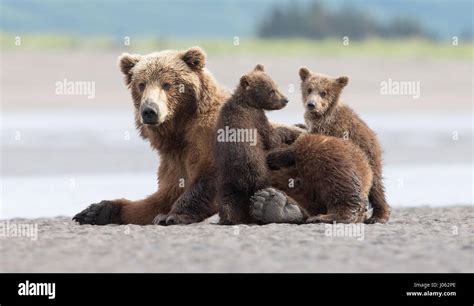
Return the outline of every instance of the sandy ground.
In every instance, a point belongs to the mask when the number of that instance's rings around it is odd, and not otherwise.
[[[394,210],[392,219],[388,224],[364,225],[356,235],[341,237],[327,236],[326,224],[298,225],[276,224],[261,226],[242,225],[237,227],[221,226],[214,224],[216,217],[196,225],[163,227],[157,226],[114,225],[108,226],[80,226],[63,217],[52,219],[11,219],[9,225],[21,223],[38,224],[37,241],[27,237],[0,237],[0,271],[5,272],[295,272],[474,272],[473,238],[474,228],[473,223],[474,211],[472,206],[456,206],[448,208],[407,208]]]

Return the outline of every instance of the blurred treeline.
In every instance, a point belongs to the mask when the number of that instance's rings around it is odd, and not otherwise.
[[[312,1],[309,3],[303,3],[293,2],[290,4],[276,4],[264,17],[258,28],[258,36],[265,38],[286,38],[293,37],[317,39],[322,39],[330,37],[342,37],[346,36],[355,40],[361,40],[372,37],[393,38],[425,38],[432,39],[433,37],[418,21],[407,16],[403,16],[395,17],[390,20],[379,21],[370,14],[350,6],[344,6],[335,10],[330,10],[318,1]]]

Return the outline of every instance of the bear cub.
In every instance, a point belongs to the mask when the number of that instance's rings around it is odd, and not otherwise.
[[[281,127],[273,128],[265,114],[265,110],[279,110],[287,105],[288,100],[278,89],[277,85],[264,70],[263,65],[257,65],[251,72],[241,77],[240,82],[233,94],[222,106],[216,126],[216,137],[214,149],[214,153],[217,169],[217,204],[219,208],[220,224],[227,224],[251,223],[255,222],[250,214],[250,198],[257,191],[270,185],[270,172],[266,163],[266,152],[284,143],[291,144],[298,136],[300,132]]]
[[[302,67],[299,71],[299,75],[301,79],[301,85],[303,104],[306,110],[304,115],[306,124],[310,133],[314,133],[342,138],[345,140],[349,140],[360,148],[366,155],[373,173],[373,184],[370,190],[369,196],[369,200],[373,207],[373,216],[365,223],[386,223],[390,215],[390,208],[386,201],[385,196],[382,174],[382,151],[376,135],[358,115],[349,107],[341,103],[339,98],[343,89],[348,84],[349,78],[344,76],[338,78],[334,78],[321,74],[311,72],[308,68]]]
[[[298,203],[306,220],[300,220],[308,223],[330,223],[334,222],[347,223],[354,223],[363,222],[369,218],[372,212],[368,206],[368,194],[372,184],[372,171],[365,155],[356,145],[335,137],[318,134],[303,134],[291,146],[284,148],[278,148],[270,152],[266,158],[271,171],[295,166],[300,180],[299,190],[307,201]],[[285,219],[285,211],[275,206],[266,209],[270,213],[281,215],[281,218]]]

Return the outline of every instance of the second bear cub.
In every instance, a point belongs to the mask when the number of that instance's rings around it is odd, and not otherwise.
[[[265,73],[263,65],[257,65],[251,72],[241,77],[240,82],[234,93],[222,107],[219,116],[216,127],[216,138],[214,152],[218,175],[217,182],[217,204],[219,208],[220,224],[253,223],[250,213],[250,199],[257,190],[270,186],[270,173],[266,163],[266,151],[276,147],[283,143],[292,143],[299,133],[288,129],[280,128],[273,128],[266,116],[264,110],[277,110],[286,106],[288,100],[278,89],[274,81]]]
[[[369,200],[373,206],[373,216],[365,222],[370,223],[384,223],[388,221],[390,214],[390,208],[386,201],[385,196],[382,178],[382,150],[375,134],[359,117],[354,111],[347,106],[340,103],[339,98],[343,88],[347,85],[349,78],[345,77],[334,78],[321,74],[310,72],[307,68],[303,67],[299,71],[304,106],[306,110],[305,115],[306,124],[310,133],[315,133],[349,140],[360,148],[366,155],[373,172],[373,184],[370,190],[369,196]]]

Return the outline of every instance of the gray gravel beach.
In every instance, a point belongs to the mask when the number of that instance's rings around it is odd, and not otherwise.
[[[430,208],[426,207],[394,209],[392,220],[388,224],[364,225],[356,230],[349,231],[342,237],[337,236],[337,231],[330,232],[325,224],[297,225],[286,224],[226,226],[215,225],[216,216],[198,224],[183,226],[138,226],[134,225],[80,226],[65,217],[42,219],[16,219],[0,222],[4,228],[24,223],[37,227],[37,237],[0,237],[0,271],[5,272],[474,272],[473,239],[473,223],[474,211],[472,206],[453,206],[444,208]]]

